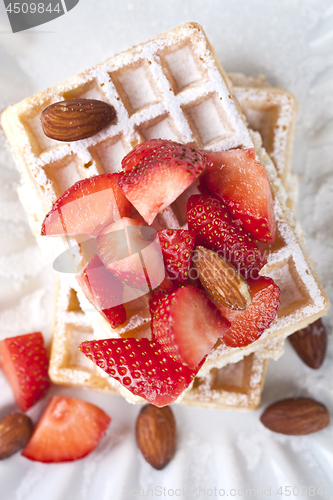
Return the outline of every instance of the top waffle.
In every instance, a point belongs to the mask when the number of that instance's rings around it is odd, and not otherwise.
[[[164,33],[66,81],[5,110],[2,116],[2,125],[17,158],[24,185],[20,190],[21,199],[30,216],[34,234],[39,235],[41,222],[58,196],[77,180],[101,173],[119,171],[121,158],[136,144],[146,139],[160,137],[198,146],[210,150],[256,147],[257,153],[269,176],[275,197],[275,214],[277,222],[277,240],[268,249],[270,253],[264,273],[273,277],[281,289],[282,303],[276,320],[258,341],[244,349],[216,346],[203,369],[224,365],[256,350],[271,356],[275,349],[267,349],[267,334],[275,342],[277,337],[285,336],[308,324],[324,314],[328,306],[327,298],[304,253],[301,233],[286,208],[287,197],[271,160],[261,147],[259,135],[252,134],[247,128],[229,81],[218,61],[202,28],[195,23],[186,23]],[[44,108],[53,102],[74,97],[89,97],[108,101],[117,111],[117,120],[101,132],[88,139],[68,144],[58,143],[47,138],[42,133],[39,117]],[[182,196],[159,218],[160,226],[183,227],[186,222],[184,205],[192,191]],[[134,320],[131,316],[123,329],[112,331],[98,314],[98,337],[128,333],[144,324],[149,328],[149,319],[144,307]],[[43,238],[43,244],[55,257],[67,244],[61,238]],[[81,293],[82,305],[86,303]]]

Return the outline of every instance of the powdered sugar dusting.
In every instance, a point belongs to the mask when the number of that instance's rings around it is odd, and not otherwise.
[[[1,340],[5,338],[31,332],[33,331],[40,330],[48,332],[50,327],[51,310],[49,300],[50,302],[50,297],[44,289],[37,289],[35,291],[25,295],[22,298],[16,305],[0,312],[0,338]]]
[[[49,260],[45,258],[38,247],[34,246],[35,247],[28,247],[19,252],[9,255],[0,257],[0,275],[12,281],[18,289],[21,287],[23,283],[27,282],[31,278],[36,277],[44,268],[49,266]]]

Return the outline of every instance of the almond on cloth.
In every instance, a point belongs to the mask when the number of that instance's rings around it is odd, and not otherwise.
[[[264,426],[274,432],[281,433],[287,435],[307,435],[321,430],[328,426],[330,422],[330,417],[327,408],[322,404],[309,398],[293,398],[279,401],[271,405],[265,410],[260,419]]]
[[[159,408],[149,404],[144,407],[138,416],[136,424],[136,441],[141,452],[146,461],[155,469],[160,470],[166,466],[174,455],[176,446],[176,425],[172,411],[169,406]]]
[[[327,333],[324,325],[321,319],[319,319],[313,323],[289,336],[289,339],[293,347],[299,356],[306,365],[313,369],[318,369],[322,364],[325,357],[327,346]]]

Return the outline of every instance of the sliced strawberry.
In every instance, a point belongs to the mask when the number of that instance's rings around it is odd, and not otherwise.
[[[179,286],[186,285],[187,282],[192,259],[192,255],[195,244],[196,236],[194,232],[180,229],[164,229],[157,232],[161,247],[165,266],[168,273],[175,286]]]
[[[230,347],[242,347],[254,342],[261,336],[265,329],[267,329],[275,318],[280,304],[280,289],[271,278],[265,277],[260,277],[257,279],[251,279],[247,281],[250,288],[252,296],[252,302],[246,310],[240,311],[233,310],[219,304],[215,304],[221,312],[231,323],[231,328],[223,334],[223,340],[226,345]]]
[[[124,324],[127,318],[126,310],[123,304],[120,304],[120,305],[112,307],[113,308],[103,309],[102,314],[107,320],[110,324],[112,328],[116,328],[121,325]]]
[[[190,384],[201,367],[202,363],[193,370],[184,365],[166,353],[158,342],[144,338],[140,339],[124,339],[109,339],[83,342],[79,347],[86,356],[107,373],[135,395],[142,397],[155,406],[162,407],[173,403],[178,397]]]
[[[168,296],[169,293],[171,293],[175,291],[175,287],[173,282],[167,274],[166,277],[160,285],[152,292],[151,297],[149,301],[149,306],[151,315],[152,317],[160,301],[161,300]]]
[[[126,172],[131,171],[134,165],[141,165],[143,160],[147,157],[148,161],[152,154],[156,153],[161,146],[162,142],[167,142],[160,139],[151,139],[140,144],[135,147],[123,158],[122,163],[122,169]]]
[[[104,316],[109,322],[112,328],[116,328],[126,321],[126,311],[123,304],[123,295],[124,287],[123,283],[116,278],[104,265],[98,256],[99,255],[95,255],[81,274],[76,276],[76,278],[87,298],[98,311],[102,312]]]
[[[48,368],[49,362],[44,345],[43,335],[39,332],[8,338],[0,342],[0,347],[1,367],[13,391],[16,402],[22,411],[26,411],[45,395],[50,386],[50,381],[48,375]]]
[[[180,362],[184,363],[191,368],[195,368],[211,350],[218,339],[227,331],[230,326],[229,321],[224,318],[203,292],[198,289],[191,286],[187,286],[181,288],[170,294],[165,298],[160,301],[153,315],[153,330],[155,337],[169,354],[173,356]]]
[[[275,222],[273,198],[267,173],[261,163],[255,159],[255,148],[244,150],[236,149],[208,154],[204,182],[210,192],[220,197],[234,217],[242,221],[245,229],[250,233],[253,238],[265,243],[272,243],[275,238]]]
[[[236,268],[246,279],[250,277],[256,277],[267,261],[256,244],[247,236],[241,226],[238,226],[234,223],[225,206],[219,199],[213,196],[205,195],[194,195],[189,198],[187,205],[187,217],[189,229],[195,230],[197,237],[197,244],[204,246],[215,251],[232,263]]]
[[[54,396],[49,402],[37,426],[31,439],[23,450],[22,455],[31,460],[47,463],[73,461],[85,457],[96,448],[108,429],[111,419],[103,410],[92,404],[79,399]]]
[[[98,253],[101,260],[108,269],[120,280],[126,284],[140,291],[149,292],[149,288],[155,288],[162,282],[165,277],[165,271],[162,254],[159,242],[156,237],[156,232],[153,228],[147,227],[143,221],[128,218],[124,218],[119,221],[106,227],[97,237]]]
[[[48,236],[57,236],[65,234],[72,235],[77,235],[81,234],[94,235],[98,234],[103,227],[123,217],[129,216],[131,211],[131,206],[121,190],[118,187],[118,181],[123,173],[115,173],[113,174],[104,174],[82,180],[77,182],[61,195],[54,204],[51,210],[46,216],[42,225],[41,234]]]
[[[154,140],[152,145],[149,141],[138,146],[123,159],[124,175],[119,178],[118,184],[127,198],[134,206],[147,223],[151,225],[157,214],[170,205],[181,193],[187,189],[204,170],[206,155],[203,151],[170,141],[164,140]]]

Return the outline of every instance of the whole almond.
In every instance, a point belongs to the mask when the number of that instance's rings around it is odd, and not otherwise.
[[[109,104],[99,100],[78,98],[78,99],[65,100],[53,104],[45,108],[41,115],[41,121],[43,130],[46,136],[55,140],[69,142],[80,140],[90,137],[97,133],[112,122],[116,115],[114,108]]]
[[[12,413],[3,418],[0,422],[0,459],[7,458],[21,449],[28,443],[33,431],[33,424],[29,417],[20,413]]]
[[[136,440],[139,448],[146,461],[153,467],[158,470],[163,469],[169,462],[175,453],[176,443],[176,426],[172,410],[168,407],[159,408],[152,405],[146,405],[141,411],[137,419],[136,426]]]
[[[252,301],[251,293],[248,285],[232,264],[212,250],[209,250],[201,246],[197,246],[194,251],[193,256],[193,261],[198,271],[199,278],[206,291],[219,303],[227,307],[237,310],[243,310],[247,308]]]
[[[291,335],[289,338],[292,345],[295,350],[304,363],[313,369],[318,369],[322,364],[325,357],[327,346],[327,332],[320,318],[317,321]]]
[[[329,425],[330,419],[329,412],[323,404],[308,398],[296,398],[294,399],[288,399],[277,402],[268,407],[262,415],[260,419],[264,426],[272,431],[288,435],[305,435],[319,431],[323,429]]]

